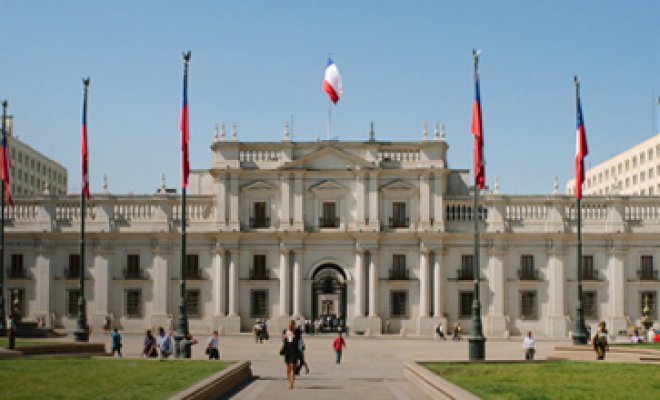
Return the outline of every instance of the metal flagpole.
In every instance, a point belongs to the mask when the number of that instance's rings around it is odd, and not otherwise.
[[[5,321],[6,321],[4,294],[4,222],[5,216],[4,212],[5,200],[5,182],[1,183],[2,188],[0,204],[0,335],[4,336],[7,334]],[[7,101],[5,99],[2,103],[3,112],[2,115],[2,139],[6,140],[5,134],[6,124]]]
[[[85,176],[83,176],[81,190],[80,213],[80,233],[79,266],[78,270],[79,274],[79,286],[78,309],[78,315],[76,327],[74,331],[74,340],[77,342],[89,342],[89,330],[87,322],[84,291],[85,265],[85,210],[86,206],[85,185]],[[86,119],[87,109],[88,88],[90,83],[90,78],[83,78],[84,89],[83,110],[83,117]],[[83,129],[86,129],[86,120],[83,123]],[[82,152],[80,157],[83,157]],[[82,171],[83,175],[86,172]]]
[[[332,128],[332,121],[331,117],[332,113],[331,114],[332,107],[332,103],[329,99],[328,104],[328,120],[327,137],[328,142],[331,138]]]

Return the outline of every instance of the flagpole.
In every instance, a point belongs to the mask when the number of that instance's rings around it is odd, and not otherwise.
[[[331,119],[332,112],[331,114],[332,107],[332,103],[329,99],[328,104],[328,120],[327,137],[328,142],[331,138],[332,128],[332,117]]]
[[[5,201],[5,182],[2,182],[2,189],[0,204],[0,280],[0,336],[4,336],[7,334],[5,321],[6,321],[4,294],[4,224],[5,216],[4,211]],[[8,103],[5,99],[2,103],[3,112],[2,115],[2,139],[6,140],[5,134],[6,124],[6,115]],[[6,174],[10,174],[8,170]],[[5,155],[7,153],[5,149]]]
[[[181,245],[179,299],[179,311],[177,321],[177,329],[175,333],[175,358],[191,358],[191,350],[190,346],[182,346],[182,341],[187,337],[189,330],[187,314],[185,305],[186,283],[185,269],[186,259],[186,184],[182,185],[181,206]],[[187,107],[187,87],[189,62],[191,58],[191,51],[183,52],[184,70],[184,107]],[[187,181],[186,171],[182,171],[184,183]],[[186,134],[188,126],[182,126],[186,131],[182,131],[182,135]],[[184,152],[181,157],[186,157]],[[187,113],[187,109],[181,111]],[[187,120],[183,123],[187,124]],[[186,141],[185,146],[188,145]]]
[[[77,319],[76,329],[74,331],[74,340],[77,342],[89,342],[89,330],[87,322],[84,291],[85,265],[85,219],[86,197],[85,191],[86,189],[85,182],[85,171],[82,171],[81,193],[80,202],[80,233],[79,266],[78,270],[79,274],[78,318]],[[83,125],[82,129],[86,130],[86,119],[87,109],[88,89],[90,82],[90,78],[83,78],[84,91],[83,108]],[[81,152],[81,157],[85,156]]]
[[[575,329],[572,339],[575,345],[582,345],[587,344],[588,338],[588,334],[584,318],[582,299],[582,294],[583,290],[582,279],[583,260],[582,253],[582,231],[581,226],[582,222],[581,213],[581,190],[578,196],[576,196],[577,228],[577,284],[578,300],[576,312]],[[576,75],[574,79],[576,94],[576,113],[581,119],[580,100],[580,81]],[[577,184],[581,185],[581,177],[576,176]],[[582,129],[578,125],[577,130]]]
[[[471,329],[469,339],[469,361],[479,361],[485,359],[485,338],[482,331],[482,325],[480,299],[480,271],[479,252],[480,248],[478,200],[479,196],[479,186],[477,170],[475,166],[474,177],[474,200],[473,209],[474,231],[473,247],[475,268],[474,266],[474,289],[471,320]],[[480,52],[473,49],[474,74],[475,89],[478,83],[478,65]],[[475,141],[475,158],[478,145]]]

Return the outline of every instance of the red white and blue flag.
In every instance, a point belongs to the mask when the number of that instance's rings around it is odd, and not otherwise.
[[[88,159],[88,154],[87,131],[87,91],[85,90],[82,114],[81,144],[82,177],[81,182],[82,186],[82,190],[85,196],[89,201],[90,197],[89,182]]]
[[[584,162],[584,158],[588,155],[588,151],[585,128],[582,111],[580,98],[578,91],[577,100],[577,120],[576,143],[576,183],[575,192],[577,200],[582,198],[582,186],[585,179]]]
[[[471,131],[474,136],[475,140],[474,161],[475,165],[474,170],[476,187],[480,189],[485,189],[485,162],[483,154],[483,144],[484,146],[483,134],[482,117],[480,95],[480,88],[478,71],[475,64],[475,99],[473,105],[472,124]]]
[[[339,100],[343,94],[343,88],[341,76],[337,67],[334,63],[329,56],[325,72],[323,88],[325,92],[329,95],[330,100],[336,105]]]
[[[11,194],[10,171],[11,165],[11,161],[9,157],[8,158],[9,152],[7,137],[6,132],[6,117],[3,113],[2,120],[2,179],[4,183],[5,187],[5,191],[8,202],[13,208],[13,200]]]
[[[188,87],[187,82],[187,67],[185,76],[184,74],[183,91],[183,101],[181,115],[181,121],[180,125],[181,135],[182,165],[182,188],[186,189],[188,185],[189,173],[190,172],[188,142],[189,144],[189,125],[188,102],[188,96],[187,91]]]

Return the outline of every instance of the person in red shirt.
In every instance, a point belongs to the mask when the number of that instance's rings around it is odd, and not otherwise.
[[[338,336],[334,339],[333,343],[333,347],[336,353],[336,362],[338,365],[341,361],[342,353],[343,348],[347,346],[345,341],[342,336],[342,332],[338,332]]]

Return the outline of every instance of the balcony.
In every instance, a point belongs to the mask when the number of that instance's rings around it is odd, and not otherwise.
[[[202,273],[199,269],[194,269],[192,270],[184,270],[184,278],[187,280],[204,280]]]
[[[77,268],[73,269],[71,268],[67,268],[65,269],[64,270],[64,279],[79,279],[80,277],[79,269]]]
[[[457,277],[456,279],[460,281],[470,280],[474,280],[474,272],[471,270],[464,269],[460,268],[462,269],[457,269]]]
[[[249,228],[252,229],[262,229],[269,228],[270,226],[270,218],[249,218]]]
[[[143,270],[139,269],[128,269],[124,268],[122,272],[123,279],[130,280],[145,280],[146,278]]]
[[[389,280],[409,280],[409,269],[407,268],[396,268],[392,269],[389,269]]]
[[[26,270],[22,268],[8,268],[5,273],[8,280],[9,279],[30,279],[30,278]]]
[[[524,268],[526,269],[518,269],[517,272],[518,280],[523,281],[538,281],[540,280],[539,273],[538,269],[534,268],[530,269],[528,268]]]
[[[338,218],[326,218],[323,217],[319,218],[319,228],[339,228],[340,224],[340,219]]]
[[[637,276],[638,280],[643,281],[657,281],[658,279],[658,271],[656,270],[649,269],[646,269],[642,270],[637,270]]]
[[[407,218],[389,218],[389,228],[408,228],[409,226],[409,218],[405,217]]]
[[[249,272],[249,278],[250,280],[261,281],[270,280],[270,270],[266,269],[259,269],[252,268]]]
[[[603,279],[600,279],[599,274],[597,270],[591,270],[587,271],[583,271],[582,276],[582,280],[585,281],[600,281]]]

